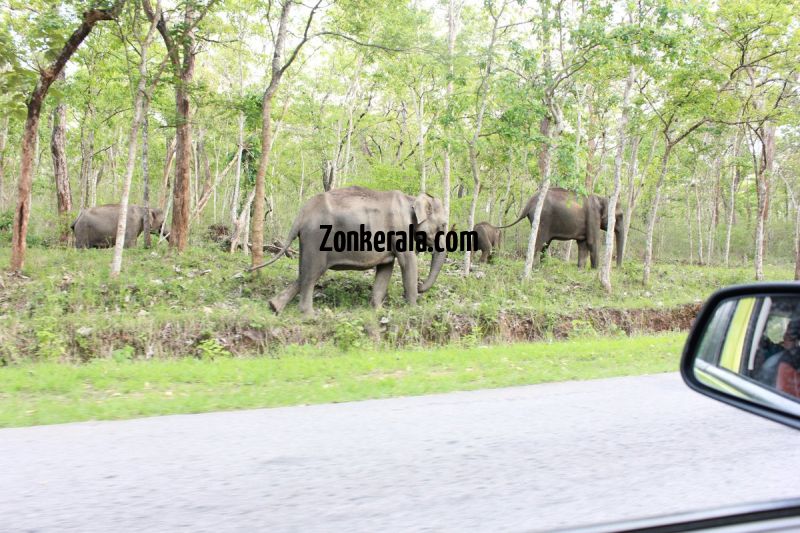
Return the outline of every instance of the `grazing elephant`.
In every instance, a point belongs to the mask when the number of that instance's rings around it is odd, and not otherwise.
[[[576,240],[579,246],[578,267],[583,268],[589,254],[592,269],[599,266],[598,255],[601,245],[600,230],[607,231],[608,198],[592,195],[586,196],[561,188],[549,188],[547,195],[547,200],[542,209],[539,232],[537,239],[534,262],[538,261],[539,254],[553,240]],[[622,251],[625,239],[622,207],[618,202],[615,211],[616,218],[615,227],[616,253],[617,267],[622,265]],[[534,195],[523,209],[518,219],[500,229],[513,226],[526,217],[532,222],[537,202],[538,195]]]
[[[480,222],[474,226],[474,230],[477,234],[477,247],[482,253],[479,262],[485,263],[492,259],[494,250],[500,245],[502,231],[497,227],[487,222]]]
[[[300,239],[299,278],[268,303],[277,315],[299,292],[300,296],[299,308],[306,315],[313,314],[312,294],[315,284],[327,269],[340,270],[366,270],[375,268],[376,273],[370,303],[376,308],[380,307],[386,295],[395,260],[399,263],[402,273],[405,297],[409,304],[414,305],[419,293],[427,291],[434,283],[444,263],[446,255],[443,233],[439,237],[440,251],[434,251],[429,275],[423,283],[418,284],[418,264],[414,248],[404,251],[398,251],[398,231],[407,235],[410,227],[416,232],[426,232],[426,249],[433,250],[436,233],[447,230],[447,221],[442,202],[424,193],[414,197],[398,191],[377,191],[355,186],[319,193],[302,206],[285,241],[285,248],[264,266],[271,264],[283,255],[296,237]],[[331,247],[337,232],[362,233],[362,229],[374,235],[381,231],[386,238],[381,250],[368,251],[362,246],[356,250],[346,249],[339,251]],[[378,239],[372,241],[378,247]]]
[[[109,248],[115,245],[120,204],[107,204],[82,210],[76,220],[72,223],[71,228],[74,232],[76,248]],[[164,220],[164,212],[160,209],[150,209],[136,205],[129,205],[126,225],[125,248],[129,248],[134,246],[139,235],[143,232],[145,216],[149,216],[150,234],[160,234]]]

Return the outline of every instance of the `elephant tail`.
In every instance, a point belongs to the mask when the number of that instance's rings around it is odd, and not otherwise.
[[[526,218],[528,214],[528,210],[526,205],[526,207],[516,220],[508,225],[498,226],[497,230],[511,227],[515,225],[525,218]]]
[[[300,229],[302,217],[298,216],[295,220],[287,238],[285,245],[274,257],[267,262],[246,269],[245,272],[252,272],[268,266],[272,264],[285,255],[294,240],[298,237]]]
[[[70,228],[73,232],[75,231],[75,227],[77,223],[80,219],[83,214],[83,212],[81,212],[72,223],[70,226]]]

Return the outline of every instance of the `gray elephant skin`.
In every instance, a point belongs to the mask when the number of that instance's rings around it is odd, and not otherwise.
[[[482,253],[478,262],[485,263],[494,257],[494,250],[499,247],[501,239],[502,233],[501,229],[487,222],[480,222],[474,226],[474,230],[477,234],[477,247]]]
[[[427,291],[434,283],[445,261],[446,251],[434,251],[429,274],[423,283],[418,284],[418,259],[413,249],[406,251],[389,250],[388,243],[385,251],[366,250],[321,251],[326,232],[321,226],[332,225],[331,233],[359,231],[362,224],[370,232],[408,232],[409,226],[413,226],[415,232],[425,232],[427,236],[427,247],[433,247],[436,233],[447,231],[447,221],[442,202],[424,193],[415,197],[398,191],[380,191],[354,186],[321,193],[308,200],[301,208],[285,241],[287,249],[295,239],[299,237],[299,275],[297,280],[268,302],[275,313],[280,313],[296,295],[300,294],[299,309],[306,315],[313,314],[312,296],[315,284],[327,270],[362,270],[375,269],[375,279],[371,296],[371,305],[376,308],[381,306],[387,293],[395,261],[400,265],[406,302],[415,305],[419,293]],[[279,252],[266,266],[282,257],[284,252]],[[444,250],[443,234],[438,245]]]
[[[576,240],[579,248],[578,259],[578,268],[584,268],[587,255],[590,257],[592,269],[599,266],[598,255],[601,248],[601,231],[607,231],[608,198],[592,194],[587,196],[562,188],[550,188],[541,214],[539,233],[537,238],[534,265],[538,262],[540,252],[554,240]],[[625,240],[622,208],[618,201],[615,211],[616,262],[618,267],[622,265],[622,254]],[[511,227],[527,217],[532,224],[534,213],[539,195],[534,195],[528,202],[517,219],[510,224],[500,227],[501,229]]]
[[[120,208],[120,204],[107,204],[89,208],[82,210],[71,226],[74,233],[75,248],[107,248],[115,246],[117,226]],[[139,235],[143,232],[145,217],[149,216],[150,234],[159,234],[164,222],[164,214],[162,210],[157,208],[154,209],[136,205],[129,205],[127,217],[124,248],[129,248],[135,245]]]

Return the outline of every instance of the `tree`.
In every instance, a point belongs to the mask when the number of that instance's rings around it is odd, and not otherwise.
[[[206,4],[196,0],[186,0],[184,4],[183,21],[175,24],[174,32],[169,29],[163,11],[157,16],[149,0],[142,0],[142,5],[149,21],[156,21],[157,28],[163,39],[175,76],[175,137],[176,141],[175,156],[175,177],[173,187],[172,219],[170,233],[170,246],[182,252],[187,245],[190,220],[190,194],[191,148],[192,144],[190,87],[194,79],[197,50],[195,30],[204,17],[218,0],[208,0]]]
[[[36,84],[26,102],[27,114],[22,137],[21,155],[17,205],[15,210],[12,234],[12,252],[10,265],[11,271],[20,272],[24,266],[27,234],[30,212],[30,198],[34,160],[34,154],[42,105],[52,84],[60,74],[71,57],[98,22],[115,19],[124,4],[124,0],[118,0],[109,9],[93,8],[83,13],[81,24],[68,38],[54,60],[48,66],[41,70]]]
[[[263,262],[265,200],[265,180],[272,144],[272,105],[275,94],[286,71],[294,62],[303,46],[307,43],[310,37],[310,29],[315,15],[321,4],[320,0],[311,8],[305,22],[302,37],[290,53],[285,61],[283,55],[286,44],[290,11],[295,2],[294,0],[283,0],[279,17],[278,27],[273,44],[273,53],[271,67],[271,76],[262,98],[261,133],[261,150],[255,184],[255,194],[253,202],[251,263],[254,268]]]

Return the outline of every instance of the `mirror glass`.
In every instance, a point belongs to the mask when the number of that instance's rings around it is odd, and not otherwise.
[[[694,360],[694,375],[702,384],[729,395],[741,398],[794,415],[800,415],[800,297],[790,295],[748,296],[722,300],[714,311],[702,334]]]

